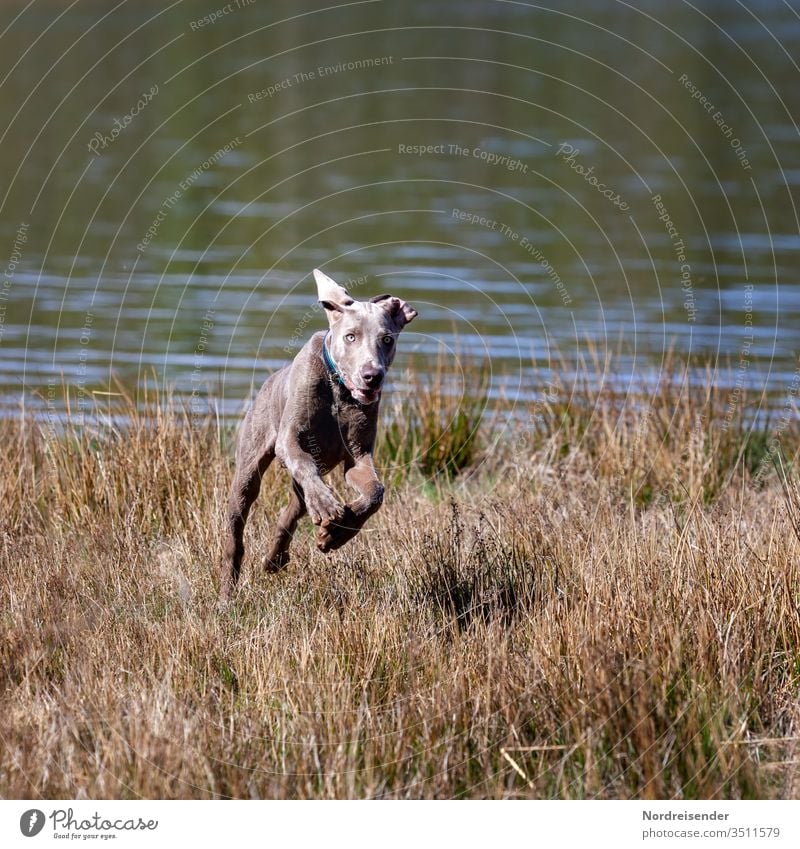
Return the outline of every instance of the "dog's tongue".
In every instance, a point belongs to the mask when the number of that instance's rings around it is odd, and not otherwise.
[[[361,398],[365,402],[369,403],[373,403],[378,397],[380,393],[380,390],[356,390],[354,394],[357,399]]]
[[[345,385],[348,390],[357,400],[362,399],[361,403],[373,403],[380,395],[381,389],[371,390],[358,388],[346,375],[344,381]]]

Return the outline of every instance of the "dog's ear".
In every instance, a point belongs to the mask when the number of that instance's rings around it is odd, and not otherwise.
[[[379,303],[383,308],[387,310],[394,319],[399,329],[401,329],[415,318],[418,314],[416,310],[404,301],[399,298],[387,294],[383,294],[370,298],[371,303]]]
[[[317,286],[318,300],[325,309],[329,322],[331,326],[342,317],[344,309],[353,304],[354,302],[345,289],[318,269],[314,269],[313,273]]]

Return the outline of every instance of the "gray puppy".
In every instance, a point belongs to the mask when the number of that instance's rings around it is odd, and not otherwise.
[[[271,375],[264,383],[242,422],[237,440],[236,467],[228,505],[224,562],[222,566],[220,598],[227,601],[237,584],[244,552],[243,533],[249,510],[258,495],[263,474],[276,456],[292,477],[291,499],[279,516],[273,542],[263,565],[268,572],[276,572],[288,565],[290,544],[298,521],[307,511],[318,529],[316,541],[319,549],[328,553],[350,540],[382,503],[384,489],[376,473],[372,459],[383,379],[395,356],[397,335],[418,313],[400,298],[382,294],[365,303],[353,300],[346,290],[315,268],[318,297],[328,316],[329,331],[315,333],[288,365]],[[351,504],[341,504],[322,477],[344,462],[345,479],[358,495]]]

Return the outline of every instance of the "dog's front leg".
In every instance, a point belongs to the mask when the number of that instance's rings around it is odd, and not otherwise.
[[[317,546],[321,551],[326,552],[339,548],[355,536],[370,516],[380,508],[383,500],[384,488],[376,473],[371,454],[364,454],[356,460],[346,464],[345,473],[346,482],[358,492],[358,497],[345,508],[344,516],[338,521],[323,521],[317,535]]]
[[[313,523],[319,525],[326,521],[336,521],[344,516],[345,508],[322,479],[314,457],[303,448],[289,429],[280,434],[276,447],[276,456],[281,460],[296,484],[300,487],[306,507]]]

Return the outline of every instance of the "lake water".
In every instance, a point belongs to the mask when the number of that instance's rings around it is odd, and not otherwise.
[[[76,403],[148,379],[186,396],[213,397],[223,413],[235,413],[252,388],[325,322],[316,304],[311,270],[319,266],[364,298],[388,290],[411,301],[420,313],[404,338],[400,366],[416,351],[423,365],[444,343],[462,356],[491,358],[496,386],[508,381],[523,397],[535,396],[550,369],[566,381],[583,357],[613,355],[613,373],[597,377],[623,386],[635,375],[657,373],[668,349],[716,363],[718,382],[784,393],[795,383],[800,325],[800,143],[800,12],[794,2],[471,2],[194,2],[4,2],[0,59],[3,164],[0,176],[0,405],[6,413],[60,408],[62,381]]]

